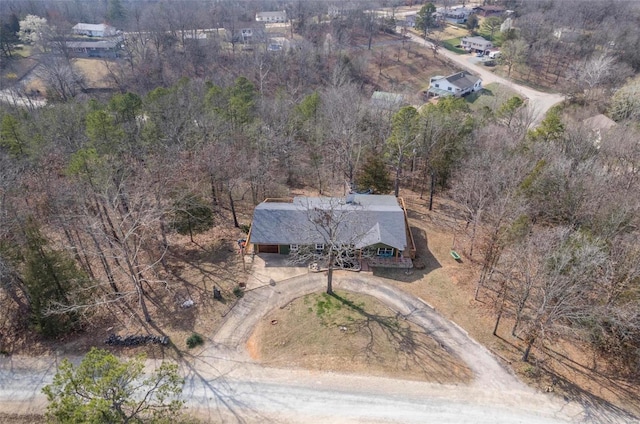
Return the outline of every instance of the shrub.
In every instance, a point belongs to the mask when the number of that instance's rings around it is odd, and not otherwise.
[[[238,298],[239,298],[243,297],[244,293],[244,291],[238,286],[236,286],[233,290],[233,294]]]
[[[188,348],[190,349],[203,344],[204,342],[202,336],[196,333],[193,333],[187,338],[186,343]]]

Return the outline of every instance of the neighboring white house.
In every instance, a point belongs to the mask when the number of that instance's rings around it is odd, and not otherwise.
[[[493,47],[492,41],[487,40],[482,37],[478,36],[473,37],[463,37],[461,40],[461,45],[465,50],[470,51],[474,50],[480,52],[485,52]]]
[[[336,18],[340,16],[346,16],[351,14],[361,9],[362,5],[361,5],[356,2],[343,2],[345,1],[339,3],[330,5],[328,7],[328,16],[331,18]]]
[[[77,23],[72,29],[72,33],[78,35],[82,35],[94,37],[108,37],[117,35],[117,30],[113,27],[106,24],[97,24]]]
[[[446,77],[442,76],[436,76],[430,79],[430,86],[428,92],[431,96],[438,96],[442,97],[447,96],[453,96],[460,97],[470,93],[478,91],[482,89],[482,82],[481,78],[474,76],[467,72],[463,71]]]
[[[456,24],[463,24],[467,22],[468,18],[474,11],[472,8],[468,8],[463,6],[459,6],[455,7],[442,7],[437,9],[436,13],[437,19]]]
[[[260,22],[271,23],[287,23],[287,15],[286,11],[275,11],[273,12],[260,12],[256,13],[256,21]]]

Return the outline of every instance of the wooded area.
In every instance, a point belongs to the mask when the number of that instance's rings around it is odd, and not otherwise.
[[[148,304],[155,294],[184,283],[169,278],[176,257],[168,258],[171,235],[191,236],[218,226],[246,228],[251,207],[266,198],[288,196],[290,188],[303,188],[315,194],[341,194],[345,185],[399,195],[405,188],[427,197],[431,186],[459,206],[452,214],[466,225],[457,250],[481,269],[475,293],[495,315],[496,330],[502,318],[511,318],[513,335],[526,340],[525,362],[534,348],[561,338],[585,347],[596,357],[608,358],[612,367],[604,372],[636,379],[640,376],[640,115],[637,72],[640,68],[640,11],[631,1],[504,2],[521,17],[515,40],[527,53],[505,53],[505,73],[515,67],[521,76],[553,73],[569,100],[550,110],[537,128],[530,128],[536,114],[522,98],[511,96],[492,108],[473,109],[467,100],[450,97],[422,106],[416,104],[390,110],[371,106],[371,93],[379,88],[377,53],[375,37],[388,31],[389,23],[367,12],[380,4],[360,1],[361,8],[329,18],[325,2],[110,1],[106,2],[2,2],[4,64],[17,53],[4,34],[17,35],[16,24],[28,15],[47,17],[50,37],[33,41],[49,104],[43,108],[0,105],[0,263],[2,334],[30,331],[51,337],[91,328],[92,317],[108,314],[112,305],[127,305],[148,322],[153,320]],[[76,22],[106,20],[127,33],[122,58],[103,61],[112,90],[93,94],[73,70],[71,58],[55,52],[56,33],[66,31]],[[244,27],[254,28],[256,11],[285,9],[293,21],[285,36],[294,40],[294,47],[276,52],[267,51],[263,42],[243,43],[234,35]],[[592,130],[584,119],[603,112],[616,122],[609,130]],[[553,38],[553,28],[569,26],[582,32],[579,41],[570,43]],[[396,38],[397,62],[420,48]],[[203,44],[188,35],[198,29],[213,29]]]

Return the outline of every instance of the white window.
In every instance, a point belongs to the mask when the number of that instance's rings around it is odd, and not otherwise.
[[[452,87],[447,87],[448,91],[452,91]]]
[[[389,257],[393,256],[394,250],[393,248],[389,248],[385,247],[386,248],[378,248],[377,251],[377,256]]]
[[[322,243],[319,243],[315,245],[315,249],[318,251],[323,251],[325,247],[326,246]]]
[[[297,244],[290,244],[290,251],[293,252],[297,252],[299,249],[299,245]]]

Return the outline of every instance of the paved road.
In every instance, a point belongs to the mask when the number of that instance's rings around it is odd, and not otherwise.
[[[529,106],[535,114],[536,118],[534,123],[538,123],[543,119],[546,112],[554,105],[564,100],[564,96],[557,93],[547,93],[514,83],[506,78],[496,75],[483,66],[474,65],[474,56],[470,55],[460,55],[440,47],[437,54],[443,56],[463,68],[481,77],[485,86],[491,83],[500,83],[512,89],[528,100]],[[407,33],[411,40],[430,49],[434,44],[421,38],[411,33]]]
[[[46,105],[46,100],[43,98],[36,98],[32,96],[27,96],[24,92],[24,88],[32,81],[36,78],[37,69],[43,65],[36,65],[25,75],[18,82],[14,87],[1,89],[0,92],[0,102],[12,105],[16,107],[22,107],[31,110],[42,107]]]

